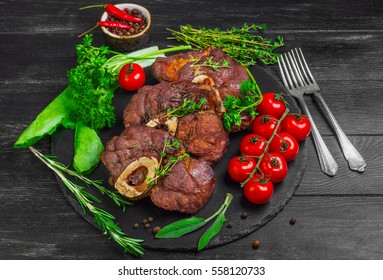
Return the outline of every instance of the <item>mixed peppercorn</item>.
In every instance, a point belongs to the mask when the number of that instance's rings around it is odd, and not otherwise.
[[[79,9],[81,10],[90,8],[103,7],[108,16],[106,20],[102,21],[98,21],[96,25],[92,28],[83,33],[78,37],[80,37],[98,27],[99,26],[105,27],[108,31],[116,35],[121,36],[130,36],[141,33],[148,25],[148,20],[142,12],[138,9],[132,9],[124,8],[124,10],[119,9],[118,7],[112,4],[108,4],[104,5],[94,5],[81,8]]]
[[[121,36],[129,36],[137,34],[141,32],[146,28],[148,23],[146,18],[140,10],[136,9],[129,10],[125,7],[124,11],[120,10],[123,14],[127,15],[129,17],[120,17],[120,18],[115,15],[108,13],[108,19],[103,23],[110,23],[110,25],[104,25],[108,31],[116,35]]]

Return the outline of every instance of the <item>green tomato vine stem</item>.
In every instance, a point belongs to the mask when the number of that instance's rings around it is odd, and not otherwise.
[[[269,140],[267,140],[265,148],[261,155],[257,157],[257,163],[254,169],[249,175],[247,179],[243,182],[241,182],[241,187],[242,187],[253,178],[253,177],[260,169],[259,167],[261,162],[262,162],[264,155],[266,154],[270,144],[275,136],[277,135],[277,132],[280,125],[283,120],[287,115],[289,113],[289,109],[287,107],[285,111],[283,114],[279,120],[278,120],[275,128]]]

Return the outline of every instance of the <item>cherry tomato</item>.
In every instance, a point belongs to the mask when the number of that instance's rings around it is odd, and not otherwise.
[[[240,145],[240,152],[245,155],[255,156],[259,156],[263,153],[265,149],[267,144],[266,142],[267,140],[263,137],[259,135],[251,133],[247,135],[241,140]]]
[[[310,133],[311,129],[311,125],[309,120],[305,115],[295,114],[288,114],[283,120],[281,123],[281,131],[290,133],[298,142],[303,140],[307,138]]]
[[[119,73],[118,80],[119,83],[122,88],[128,91],[136,91],[143,86],[145,82],[146,76],[144,69],[138,64],[134,63],[130,64],[127,64],[122,67]]]
[[[244,189],[243,189],[246,199],[252,203],[257,204],[264,204],[269,201],[273,194],[274,189],[273,185],[269,180],[265,180],[255,177],[254,177],[244,185]]]
[[[267,114],[272,115],[278,118],[282,116],[286,109],[286,105],[283,98],[281,94],[277,94],[272,92],[268,92],[263,94],[263,97],[261,103],[257,106],[257,110],[260,115]]]
[[[268,140],[269,139],[270,139],[277,125],[278,120],[275,116],[271,115],[259,115],[259,116],[255,118],[252,124],[252,133],[262,136]],[[279,126],[277,132],[277,133],[281,131],[281,126]]]
[[[253,158],[247,157],[247,158],[240,156],[236,156],[229,160],[227,169],[230,177],[235,181],[238,182],[242,182],[248,179],[248,178],[250,174],[255,168],[256,164],[256,160]]]
[[[259,166],[260,169],[263,173],[266,178],[269,178],[272,183],[274,183],[281,182],[286,176],[288,172],[288,168],[286,160],[280,155],[281,154],[270,152],[272,153],[265,154]]]
[[[294,159],[297,155],[299,151],[299,145],[297,141],[291,134],[284,132],[280,132],[273,138],[269,146],[270,152],[273,152],[278,153],[283,156],[286,161],[289,161]]]

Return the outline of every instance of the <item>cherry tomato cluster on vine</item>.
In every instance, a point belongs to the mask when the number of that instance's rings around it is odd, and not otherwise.
[[[259,116],[254,119],[251,128],[251,132],[242,138],[239,149],[241,154],[232,158],[229,162],[227,168],[229,176],[235,181],[242,184],[244,195],[249,202],[256,204],[264,204],[270,200],[274,191],[274,184],[283,181],[288,172],[288,162],[292,160],[298,155],[299,149],[299,142],[307,138],[310,133],[311,128],[310,123],[306,116],[298,114],[285,114],[287,107],[282,95],[271,92],[263,93],[263,100],[257,107]]]

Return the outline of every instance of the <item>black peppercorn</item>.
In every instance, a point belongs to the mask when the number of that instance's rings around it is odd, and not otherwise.
[[[246,219],[248,216],[247,212],[242,212],[241,214],[241,218],[244,219]]]
[[[291,218],[289,223],[292,225],[294,225],[296,223],[296,219],[294,217],[292,218]]]
[[[230,221],[228,222],[227,223],[227,228],[232,228],[234,224],[232,224],[234,223]]]

